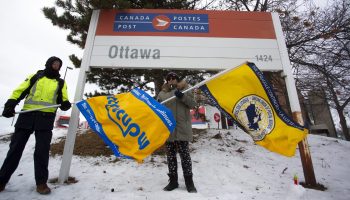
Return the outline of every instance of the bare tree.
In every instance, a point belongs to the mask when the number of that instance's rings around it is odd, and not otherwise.
[[[349,85],[350,81],[350,24],[350,9],[349,2],[345,0],[337,0],[327,8],[322,10],[314,9],[302,17],[289,16],[289,26],[287,30],[288,46],[291,60],[293,63],[297,77],[297,85],[300,90],[306,92],[320,90],[324,91],[329,104],[336,110],[339,116],[341,128],[346,140],[350,140],[349,132],[344,114],[344,111],[349,107],[350,95],[350,89]]]
[[[337,110],[340,120],[340,124],[346,139],[350,140],[349,132],[346,123],[344,112],[349,106],[350,96],[349,85],[350,59],[349,55],[350,13],[350,2],[347,0],[335,0],[331,4],[324,8],[319,7],[309,0],[298,1],[288,0],[279,1],[269,0],[224,0],[216,3],[214,8],[244,11],[266,11],[279,13],[289,55],[297,80],[297,87],[301,94],[306,94],[307,91],[321,90],[325,92],[328,101],[331,106]]]

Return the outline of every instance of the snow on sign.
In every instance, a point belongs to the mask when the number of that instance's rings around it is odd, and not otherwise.
[[[277,13],[224,11],[188,10],[136,9],[129,10],[96,10],[97,14],[93,15],[92,19],[94,28],[90,27],[87,50],[88,66],[92,67],[137,68],[207,69],[219,70],[238,65],[246,61],[254,62],[263,71],[277,71],[282,70],[280,43],[285,41],[276,38],[276,24],[280,24]]]

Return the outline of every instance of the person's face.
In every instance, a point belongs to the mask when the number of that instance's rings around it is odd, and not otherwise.
[[[167,80],[168,84],[170,84],[172,86],[176,86],[178,82],[176,78],[177,77],[169,77]]]
[[[59,71],[60,67],[60,62],[57,60],[55,60],[52,65],[52,69],[56,71]]]

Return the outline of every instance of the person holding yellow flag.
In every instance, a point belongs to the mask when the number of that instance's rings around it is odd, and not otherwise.
[[[195,107],[196,105],[192,92],[183,93],[182,91],[186,90],[188,86],[185,80],[180,80],[179,76],[175,72],[170,72],[166,77],[166,82],[163,86],[161,92],[157,95],[157,100],[161,102],[165,100],[170,98],[175,95],[177,97],[173,100],[166,103],[165,102],[165,106],[169,108],[172,112],[176,121],[176,127],[173,133],[171,134],[166,143],[167,153],[169,183],[164,189],[166,191],[171,191],[179,187],[178,181],[177,164],[176,152],[179,152],[186,186],[188,192],[193,193],[197,192],[193,182],[192,163],[189,151],[189,142],[193,140],[191,120],[190,109]]]

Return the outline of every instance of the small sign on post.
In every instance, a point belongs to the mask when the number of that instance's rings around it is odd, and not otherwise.
[[[219,128],[219,123],[221,118],[219,113],[215,113],[214,115],[214,119],[218,124],[218,130]]]

